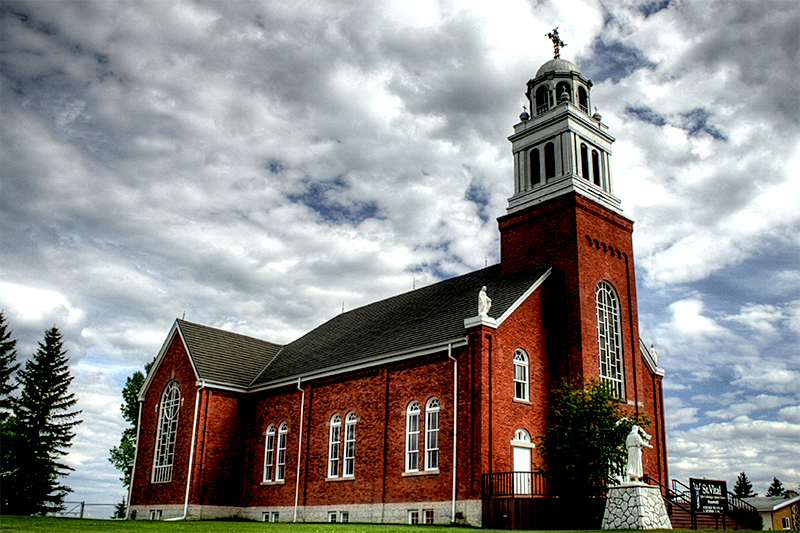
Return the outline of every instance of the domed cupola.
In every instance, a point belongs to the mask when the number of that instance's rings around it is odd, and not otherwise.
[[[620,201],[612,194],[610,162],[611,145],[615,139],[608,134],[608,127],[599,121],[600,114],[591,114],[591,81],[583,76],[575,64],[560,57],[560,48],[567,45],[560,39],[557,28],[547,35],[553,41],[554,57],[541,66],[532,80],[528,81],[526,94],[531,112],[522,114],[520,123],[514,126],[515,132],[510,138],[515,162],[515,194],[509,200],[509,213],[573,190],[621,213]]]

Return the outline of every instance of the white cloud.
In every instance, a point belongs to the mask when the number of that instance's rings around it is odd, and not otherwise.
[[[556,26],[568,45],[561,53],[598,72],[592,96],[616,140],[612,162],[616,191],[634,221],[640,305],[664,304],[641,316],[668,372],[664,382],[674,476],[712,465],[716,472],[749,470],[735,461],[777,459],[760,438],[719,447],[714,433],[796,422],[794,407],[800,370],[794,350],[800,333],[799,213],[798,70],[797,6],[793,2],[678,1],[653,14],[638,2],[577,0],[533,3],[505,0],[498,2],[316,2],[299,9],[292,3],[192,2],[3,2],[2,183],[0,198],[0,295],[23,358],[32,353],[43,331],[56,323],[66,337],[81,402],[99,407],[82,426],[74,451],[74,484],[111,491],[118,481],[103,456],[119,436],[114,395],[126,375],[153,359],[176,316],[279,342],[290,341],[338,312],[500,260],[495,218],[503,214],[513,185],[509,135],[524,102],[524,84],[553,52],[544,34]],[[775,476],[759,465],[761,480]]]

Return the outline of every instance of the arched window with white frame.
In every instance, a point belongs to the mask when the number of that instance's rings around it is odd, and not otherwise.
[[[420,421],[420,405],[418,401],[413,401],[407,406],[406,417],[406,472],[414,472],[419,471],[419,443]]]
[[[157,433],[154,463],[152,477],[154,483],[171,482],[179,411],[181,400],[180,387],[177,381],[173,380],[167,384],[162,395],[159,411],[159,420]]]
[[[350,477],[354,476],[355,455],[357,415],[352,411],[347,414],[345,424],[344,455],[344,477]]]
[[[274,425],[270,424],[266,431],[265,438],[265,448],[264,461],[263,482],[272,482],[274,479],[275,455],[275,443],[276,429]]]
[[[277,458],[276,465],[276,481],[284,481],[286,472],[286,454],[288,434],[288,424],[284,421],[280,426],[278,432]]]
[[[439,412],[440,406],[438,398],[430,398],[426,405],[426,420],[425,431],[426,435],[425,448],[425,470],[437,470],[439,466],[438,460],[439,458]]]
[[[603,281],[598,284],[596,291],[596,303],[599,355],[599,369],[600,381],[606,385],[615,397],[624,399],[624,385],[623,362],[619,298],[616,291],[610,283]]]
[[[521,349],[516,349],[514,355],[514,399],[528,401],[529,399],[529,360],[526,352]]]
[[[329,433],[329,452],[328,473],[328,477],[338,477],[340,473],[340,456],[339,454],[341,438],[341,418],[338,414],[334,414],[331,419]]]

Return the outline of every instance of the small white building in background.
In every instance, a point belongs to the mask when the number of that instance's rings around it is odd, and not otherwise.
[[[756,508],[761,516],[763,521],[763,530],[800,530],[800,495],[792,491],[784,496],[778,496],[746,498],[742,499]]]

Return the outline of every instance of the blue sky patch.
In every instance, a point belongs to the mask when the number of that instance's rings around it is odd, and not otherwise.
[[[302,194],[288,195],[288,199],[293,202],[301,203],[316,212],[327,222],[338,224],[350,223],[356,225],[369,218],[376,218],[378,211],[378,205],[374,202],[360,202],[356,201],[346,204],[337,198],[345,195],[348,187],[341,176],[332,181],[320,182],[309,182],[306,190]]]
[[[641,68],[652,68],[656,65],[646,58],[641,51],[620,41],[609,43],[604,42],[599,36],[592,45],[591,56],[579,59],[578,63],[581,67],[582,73],[596,83],[609,79],[615,83]]]
[[[663,126],[667,124],[666,118],[660,115],[650,108],[645,106],[641,107],[637,107],[627,106],[625,110],[626,115],[635,118],[644,122],[658,126]]]
[[[689,132],[690,136],[696,136],[705,133],[718,140],[727,141],[727,139],[718,129],[707,123],[710,116],[703,108],[697,108],[687,113],[681,115],[684,121],[681,127]]]
[[[658,12],[668,8],[672,0],[656,0],[639,6],[639,11],[644,14],[646,18]]]

